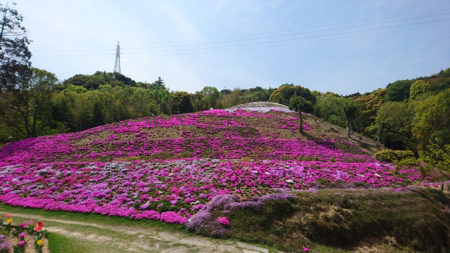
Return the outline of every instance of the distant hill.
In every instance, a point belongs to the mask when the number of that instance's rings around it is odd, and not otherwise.
[[[110,84],[114,86],[118,85],[121,86],[131,86],[136,87],[137,85],[134,80],[119,73],[103,72],[98,71],[91,75],[84,75],[78,74],[65,80],[63,83],[67,85],[68,84],[76,85],[77,86],[81,86],[89,90],[97,89],[100,85],[105,84]]]

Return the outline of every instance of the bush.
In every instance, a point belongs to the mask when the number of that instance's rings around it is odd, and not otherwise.
[[[389,162],[400,161],[404,159],[414,158],[415,157],[413,152],[409,150],[399,150],[383,149],[375,154],[375,159],[380,160],[378,161]]]
[[[437,169],[441,171],[442,174],[447,174],[450,170],[450,144],[447,144],[442,147],[434,143],[432,144],[427,146],[425,150],[420,152],[420,156],[422,160],[428,164],[429,166]]]

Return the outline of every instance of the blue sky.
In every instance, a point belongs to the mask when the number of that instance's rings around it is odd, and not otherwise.
[[[450,66],[450,1],[446,0],[382,0],[310,1],[280,0],[156,1],[136,0],[132,1],[106,0],[39,0],[17,0],[17,8],[24,16],[24,25],[32,42],[30,48],[33,54],[32,61],[34,66],[55,73],[59,79],[63,80],[76,74],[91,74],[98,70],[111,72],[114,66],[116,42],[120,41],[122,52],[121,65],[122,73],[138,81],[152,82],[160,75],[171,90],[197,91],[208,84],[219,89],[250,88],[257,86],[275,88],[284,83],[298,84],[313,90],[335,92],[341,94],[372,91],[398,79],[404,79],[433,74]]]

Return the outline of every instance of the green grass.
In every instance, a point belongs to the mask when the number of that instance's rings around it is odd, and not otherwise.
[[[31,215],[37,215],[42,216],[42,220],[44,224],[44,229],[47,227],[58,230],[49,233],[49,246],[52,252],[75,252],[79,253],[88,252],[159,252],[164,249],[169,250],[175,250],[180,247],[188,252],[197,252],[201,251],[202,247],[184,243],[181,239],[195,240],[199,237],[192,233],[187,233],[184,226],[170,224],[154,221],[142,220],[138,221],[120,217],[111,217],[92,214],[70,213],[58,211],[49,211],[38,209],[16,207],[0,204],[0,212],[5,213],[12,213],[13,217],[13,224],[19,224],[29,220]],[[216,245],[226,244],[231,245],[235,245],[235,240],[224,240],[209,238],[207,240]],[[167,239],[161,239],[162,232],[168,232],[177,239],[173,240]],[[89,223],[95,223],[95,225],[85,224],[70,224],[66,221]],[[255,245],[261,247],[266,248],[271,252],[279,252],[272,247]]]
[[[54,219],[59,219],[83,222],[88,222],[106,225],[115,226],[124,226],[147,227],[151,227],[157,229],[173,232],[184,232],[186,228],[182,225],[164,223],[159,221],[144,219],[140,220],[132,219],[124,217],[112,216],[105,216],[97,214],[89,213],[81,213],[58,211],[48,211],[40,209],[17,207],[7,205],[0,203],[0,211],[5,212],[14,212],[34,215],[38,215],[49,218]]]
[[[49,248],[50,252],[55,253],[78,253],[101,252],[109,252],[113,253],[117,252],[118,253],[122,251],[113,247],[109,247],[106,245],[100,245],[96,243],[91,242],[74,238],[67,237],[59,234],[51,233],[49,236]]]
[[[72,252],[76,253],[105,252],[120,253],[125,252],[129,252],[126,245],[135,242],[134,251],[138,250],[142,250],[141,246],[149,245],[150,250],[144,250],[142,252],[154,251],[151,246],[158,242],[160,249],[177,246],[176,244],[163,241],[158,241],[151,237],[152,231],[170,232],[175,232],[178,234],[186,234],[184,226],[143,219],[144,220],[135,220],[123,217],[105,216],[94,214],[74,213],[59,211],[48,211],[39,209],[16,207],[0,204],[0,212],[17,214],[32,215],[38,215],[43,217],[44,227],[56,227],[64,230],[64,233],[59,232],[55,233],[49,233],[49,247],[52,253],[57,252],[69,253]],[[115,228],[148,231],[149,237],[143,232],[129,234],[120,232]],[[72,224],[61,222],[57,220],[88,223],[93,223],[104,226],[104,228],[86,225]],[[13,215],[13,224],[19,224],[30,219]],[[107,239],[95,241],[95,239],[86,240],[80,239],[88,235]],[[78,236],[69,236],[68,233],[76,233]]]

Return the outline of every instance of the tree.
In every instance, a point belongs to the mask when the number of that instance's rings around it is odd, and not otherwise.
[[[204,103],[206,104],[207,108],[215,107],[216,105],[217,99],[218,99],[220,94],[216,87],[209,86],[205,86],[201,91],[200,93],[204,95],[203,98]]]
[[[231,92],[228,93],[228,92],[223,93],[223,95],[221,101],[221,106],[224,108],[228,108],[245,102],[247,102],[242,99],[242,90],[238,88],[236,88],[231,91]],[[227,90],[223,90],[221,91],[225,91]]]
[[[447,176],[447,180],[448,178],[448,173],[450,170],[450,144],[446,144],[443,146],[439,146],[438,144],[434,143],[430,145],[429,145],[424,149],[419,152],[420,156],[420,157],[424,162],[428,164],[428,169],[435,168],[439,170],[442,174]]]
[[[327,121],[338,126],[345,127],[347,121],[344,113],[344,109],[349,99],[337,95],[327,94],[321,94],[317,96],[317,100],[316,105],[314,112],[317,116],[319,116],[323,118]]]
[[[0,2],[0,11],[3,15],[1,20],[0,41],[0,93],[7,89],[15,89],[18,84],[25,81],[31,73],[30,69],[31,63],[30,64],[31,52],[27,49],[30,42],[25,35],[25,28],[20,25],[23,19],[21,15],[12,7],[7,5],[3,6]]]
[[[290,98],[294,96],[300,96],[311,102],[311,105],[316,103],[316,97],[311,93],[309,89],[303,87],[298,85],[294,86],[293,84],[284,84],[274,91],[272,93],[269,98],[269,101],[286,105],[290,105]]]
[[[385,96],[386,101],[402,101],[409,98],[410,90],[410,88],[413,82],[412,80],[400,80],[390,84],[385,88],[387,88],[386,97]]]
[[[23,131],[26,137],[33,137],[37,136],[37,132],[36,132],[38,120],[42,119],[43,109],[49,101],[53,91],[53,87],[58,81],[54,74],[46,71],[35,68],[31,68],[31,76],[19,84],[16,89],[8,91],[3,94],[3,98],[8,101],[8,104],[11,110],[17,114],[20,124],[14,124],[19,130]],[[17,121],[17,119],[12,119],[13,121]]]
[[[351,138],[350,137],[352,126],[353,123],[356,118],[358,110],[358,106],[353,102],[352,101],[348,101],[344,108],[344,114],[347,121],[347,138]]]
[[[151,84],[152,86],[160,88],[165,88],[163,79],[161,77],[157,77],[159,78],[154,82]]]
[[[290,97],[289,102],[289,109],[293,110],[299,113],[299,132],[303,134],[303,122],[302,111],[312,113],[314,109],[314,105],[316,101],[316,96],[312,95],[309,89],[299,86],[293,86],[294,88],[294,95]]]
[[[0,25],[0,49],[1,49],[4,38],[7,38],[11,36],[16,37],[14,36],[19,36],[25,34],[26,30],[25,28],[21,26],[21,22],[23,21],[23,17],[19,14],[17,10],[10,6],[8,8],[9,3],[8,2],[6,6],[3,6],[0,2],[0,11],[2,15],[3,13]],[[17,4],[15,3],[11,3],[11,5],[15,6]]]
[[[413,99],[419,99],[419,98],[424,96],[426,93],[431,91],[432,89],[431,85],[423,80],[417,80],[411,85],[410,90],[410,98]]]
[[[423,149],[431,143],[435,143],[442,147],[446,144],[450,144],[450,98],[450,88],[438,94],[429,97],[417,106],[414,121],[414,125],[412,129],[414,135],[419,141],[419,149]]]
[[[359,108],[358,119],[354,127],[357,127],[357,131],[362,133],[363,132],[368,136],[374,134],[370,130],[369,126],[373,125],[376,119],[377,112],[384,102],[384,98],[386,93],[386,89],[379,89],[372,92],[359,96],[353,98],[352,100],[357,104]]]
[[[299,96],[294,96],[290,98],[289,109],[292,110],[293,110],[299,113],[299,132],[302,133],[303,133],[303,123],[302,110],[310,106],[311,102],[307,100],[303,97]]]
[[[190,95],[186,92],[173,92],[175,93],[171,93],[170,99],[171,109],[172,114],[176,114],[193,112],[193,107],[191,101]]]
[[[404,102],[387,102],[379,109],[374,127],[379,128],[383,127],[383,131],[380,134],[380,141],[389,148],[394,149],[403,149],[407,148],[415,151],[416,142],[411,133],[412,126],[412,122],[414,115],[414,109],[408,103]]]
[[[93,126],[97,126],[105,124],[104,119],[103,113],[100,102],[98,101],[97,100],[94,104],[93,111],[92,122]]]

